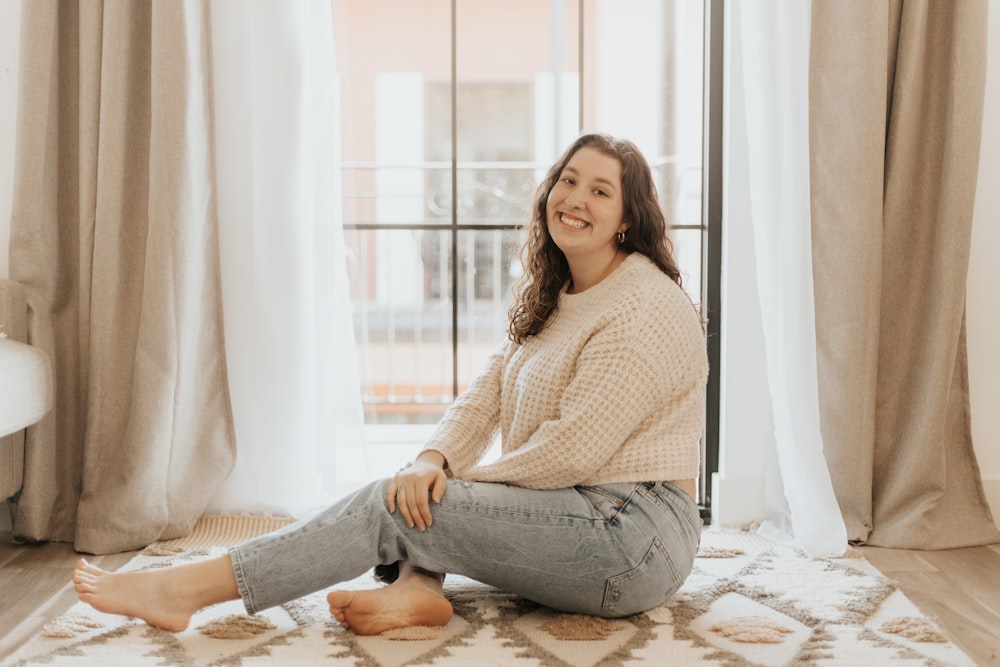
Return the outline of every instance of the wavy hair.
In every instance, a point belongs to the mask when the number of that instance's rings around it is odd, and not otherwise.
[[[622,170],[623,219],[629,226],[621,248],[628,253],[638,252],[646,256],[680,286],[681,276],[674,257],[665,216],[659,204],[651,170],[646,160],[633,142],[601,133],[590,133],[579,137],[550,169],[538,188],[530,221],[526,226],[526,235],[521,251],[523,274],[514,287],[514,302],[509,312],[509,337],[520,345],[529,337],[540,333],[557,307],[560,292],[570,278],[569,263],[549,234],[546,213],[548,196],[575,152],[587,146],[619,161]]]

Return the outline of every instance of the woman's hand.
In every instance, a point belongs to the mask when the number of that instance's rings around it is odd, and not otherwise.
[[[444,471],[445,457],[437,451],[429,450],[421,453],[414,463],[399,471],[389,485],[387,493],[387,506],[391,514],[398,508],[408,527],[416,527],[422,531],[432,524],[432,517],[430,507],[430,500],[439,503],[443,497],[447,483],[447,476]]]

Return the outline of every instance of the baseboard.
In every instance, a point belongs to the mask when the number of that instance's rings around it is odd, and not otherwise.
[[[764,477],[735,477],[714,473],[712,477],[712,525],[744,525],[762,520],[764,513]]]
[[[982,481],[985,494],[990,506],[995,523],[1000,529],[1000,479],[983,479]]]

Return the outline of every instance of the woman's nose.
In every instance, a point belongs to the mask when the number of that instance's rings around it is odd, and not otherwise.
[[[565,200],[568,205],[574,208],[582,208],[585,203],[585,199],[582,194],[578,189],[574,189],[568,193]]]

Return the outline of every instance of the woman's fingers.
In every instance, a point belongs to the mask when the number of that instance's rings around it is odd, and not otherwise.
[[[432,524],[433,518],[430,505],[431,501],[440,502],[447,482],[447,476],[440,470],[434,472],[418,471],[408,468],[395,475],[387,490],[387,506],[391,514],[399,509],[401,516],[409,527],[415,527],[422,531]]]
[[[387,492],[387,498],[386,500],[388,509],[390,514],[395,513],[396,509],[396,503],[397,489],[398,485],[395,476],[390,483]]]
[[[396,495],[396,502],[402,516],[407,526],[412,527],[414,526],[412,515],[410,510],[409,499],[404,485],[399,485]]]
[[[420,530],[424,530],[433,523],[429,504],[430,489],[427,489],[415,499],[414,508],[415,511],[414,516],[417,521],[417,526]]]
[[[441,470],[436,476],[431,488],[431,499],[436,503],[440,503],[444,495],[448,481],[447,475]]]
[[[413,488],[404,484],[399,486],[396,497],[397,503],[406,524],[411,528],[415,527],[422,531],[427,525],[420,507],[420,498],[421,494]]]

